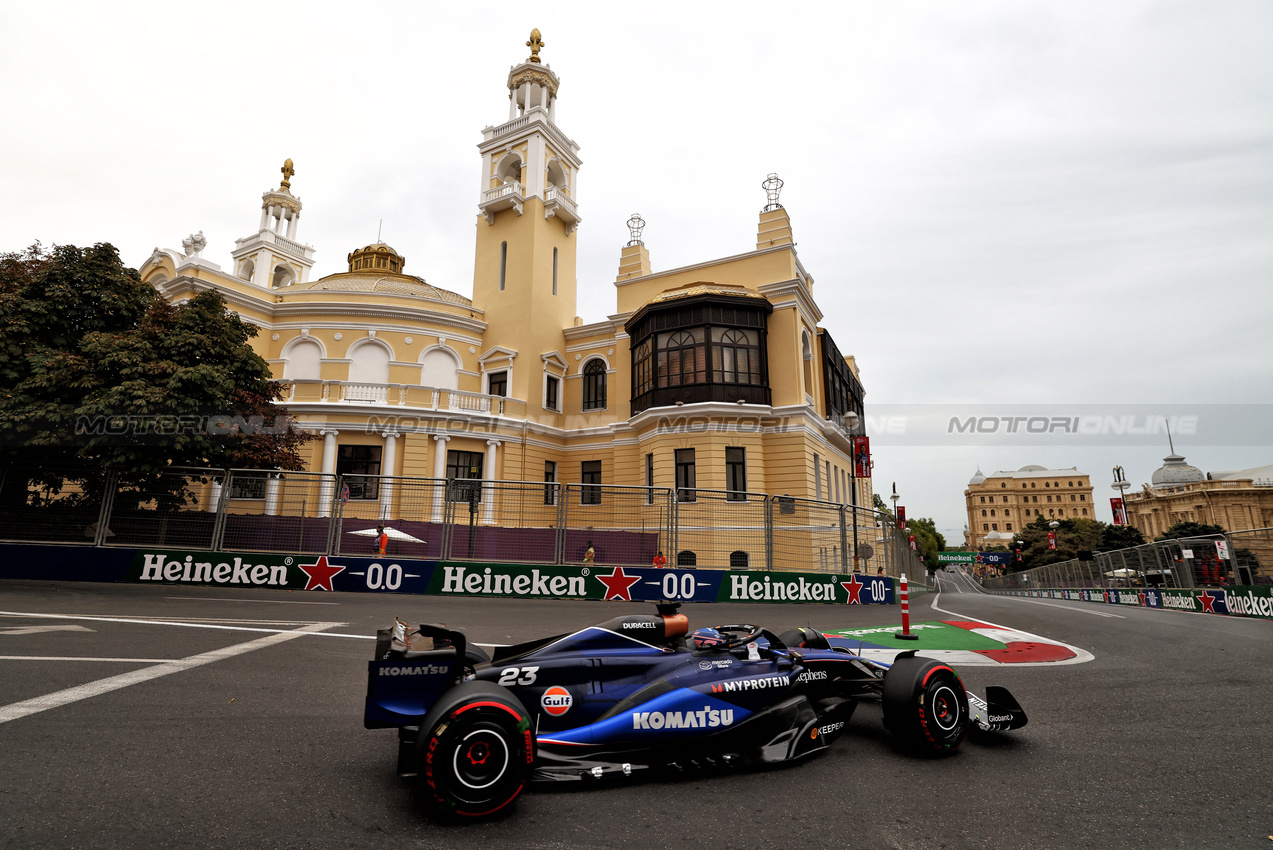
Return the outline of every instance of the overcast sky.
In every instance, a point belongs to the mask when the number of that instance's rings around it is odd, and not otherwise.
[[[296,161],[292,189],[305,204],[297,237],[317,248],[315,277],[344,270],[347,252],[382,237],[407,258],[406,270],[444,288],[470,294],[482,127],[507,120],[507,70],[525,59],[530,28],[543,31],[543,58],[562,80],[556,122],[580,147],[579,314],[590,323],[615,312],[614,279],[630,213],[640,211],[655,271],[753,250],[766,173],[779,173],[801,260],[816,280],[814,295],[841,350],[858,358],[870,412],[875,405],[1118,405],[1269,404],[1273,398],[1273,2],[952,2],[756,4],[731,2],[555,3],[539,12],[528,4],[10,3],[0,8],[0,93],[0,252],[32,244],[113,242],[130,266],[202,229],[208,258],[229,268],[233,240],[256,232],[261,192],[278,184],[283,159]],[[964,526],[963,489],[972,473],[1040,464],[1089,472],[1106,522],[1111,466],[1121,464],[1135,485],[1148,481],[1168,447],[1108,441],[1110,446],[904,446],[875,438],[875,489],[886,494],[894,480],[911,516],[933,516],[954,547]],[[1254,446],[1175,444],[1190,462],[1208,471],[1273,463],[1273,420]]]

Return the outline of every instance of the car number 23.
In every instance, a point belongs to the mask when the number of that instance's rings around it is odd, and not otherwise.
[[[510,667],[501,671],[498,681],[499,685],[507,687],[514,685],[532,685],[536,680],[539,666],[531,666],[527,667]]]

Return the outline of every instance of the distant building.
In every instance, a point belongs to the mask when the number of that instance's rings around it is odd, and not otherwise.
[[[993,546],[1011,548],[1011,541],[1024,527],[1039,517],[1058,520],[1080,518],[1094,518],[1093,489],[1088,475],[1073,467],[1066,469],[1050,469],[1037,465],[1029,465],[1015,471],[999,471],[987,476],[978,469],[965,490],[967,521],[965,532],[965,547],[975,552]]]
[[[1140,492],[1129,492],[1125,500],[1129,523],[1139,529],[1148,540],[1161,536],[1175,523],[1188,522],[1220,526],[1227,532],[1239,532],[1273,526],[1273,464],[1241,470],[1204,472],[1186,463],[1184,457],[1175,453],[1174,449]]]

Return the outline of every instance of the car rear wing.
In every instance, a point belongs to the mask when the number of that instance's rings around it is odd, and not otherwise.
[[[441,694],[462,681],[465,673],[466,638],[462,633],[448,629],[444,625],[423,624],[413,630],[398,619],[392,628],[378,630],[374,659],[368,663],[368,676],[363,725],[367,728],[384,728],[417,725]],[[429,649],[415,649],[424,642],[416,638],[432,638]]]

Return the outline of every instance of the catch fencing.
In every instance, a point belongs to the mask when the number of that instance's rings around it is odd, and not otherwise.
[[[1074,559],[982,580],[987,590],[1012,590],[1155,587],[1188,589],[1192,588],[1273,583],[1273,529],[1267,528],[1200,537],[1163,540],[1121,550],[1094,553],[1091,561]]]
[[[113,472],[68,471],[61,474],[14,468],[0,471],[0,541],[305,554],[364,555],[375,554],[382,524],[388,537],[387,555],[405,558],[581,565],[590,546],[599,565],[651,566],[661,554],[668,567],[879,574],[922,582],[927,569],[889,515],[866,508],[758,493],[564,483],[331,474],[232,469],[175,469],[138,485]]]

